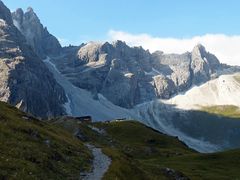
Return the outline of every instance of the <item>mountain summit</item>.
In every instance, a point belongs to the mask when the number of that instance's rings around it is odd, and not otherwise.
[[[56,82],[52,75],[49,71],[45,65],[39,58],[28,44],[25,39],[25,38],[13,24],[12,18],[9,10],[0,0],[0,78],[0,100],[3,101],[8,102],[27,112],[39,117],[46,117],[59,115],[64,114],[64,110],[63,105],[66,100],[66,97],[62,88]],[[21,12],[19,9],[18,11],[20,14]]]
[[[12,13],[12,17],[14,24],[18,29],[25,37],[28,43],[34,50],[40,58],[44,59],[47,56],[53,55],[57,55],[59,54],[61,50],[61,46],[57,39],[52,35],[48,32],[47,28],[42,25],[38,17],[30,6],[25,13],[24,13],[22,9],[18,9],[14,12]]]

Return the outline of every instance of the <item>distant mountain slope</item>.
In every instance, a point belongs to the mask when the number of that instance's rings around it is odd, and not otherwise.
[[[197,45],[191,53],[185,53],[180,55],[176,54],[165,54],[162,52],[156,52],[152,54],[140,47],[129,47],[126,43],[119,41],[111,43],[99,43],[91,42],[81,46],[76,50],[77,47],[72,47],[66,48],[62,56],[56,57],[54,62],[61,73],[66,76],[66,78],[76,86],[90,91],[93,93],[101,93],[110,101],[119,106],[127,108],[131,108],[138,104],[160,98],[167,99],[174,95],[187,90],[192,86],[201,84],[209,80],[219,72],[228,67],[220,64],[219,60],[212,54],[206,51],[202,45]]]
[[[202,152],[210,152],[240,147],[239,137],[240,139],[240,123],[239,119],[240,105],[239,97],[240,93],[239,74],[235,74],[231,75],[223,75],[218,78],[205,83],[199,86],[194,87],[184,94],[176,96],[168,100],[158,100],[136,106],[135,110],[142,118],[142,122],[160,131],[168,134],[177,136],[192,148]]]
[[[210,81],[200,86],[193,87],[193,88],[188,91],[184,94],[180,95],[178,95],[169,100],[165,101],[165,103],[175,104],[178,107],[182,109],[201,109],[202,106],[226,105],[234,105],[240,107],[240,82],[239,80],[240,74],[234,74],[232,75],[223,75],[216,79]]]

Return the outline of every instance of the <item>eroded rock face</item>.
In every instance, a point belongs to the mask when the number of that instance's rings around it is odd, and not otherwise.
[[[42,59],[46,58],[46,56],[57,55],[61,52],[61,46],[57,39],[52,35],[48,32],[47,28],[42,25],[39,19],[35,13],[34,12],[32,8],[28,8],[26,12],[22,12],[24,11],[22,9],[18,9],[14,12],[12,14],[13,23],[18,29],[25,37],[27,41],[27,43],[31,46],[38,56]]]
[[[158,75],[153,77],[154,81],[157,94],[159,98],[170,98],[175,92],[176,94],[176,87],[173,81],[167,77],[162,75]]]
[[[211,74],[215,73],[216,69],[220,68],[220,64],[218,59],[214,55],[207,52],[203,46],[199,44],[200,45],[195,46],[192,52],[192,55],[191,60],[192,58],[191,68],[193,72],[193,83],[198,84],[205,82],[210,79]]]
[[[45,66],[38,56],[34,53],[32,49],[27,43],[24,37],[18,30],[14,25],[11,16],[9,9],[0,1],[0,100],[3,101],[8,102],[27,112],[39,117],[46,117],[59,115],[64,114],[65,111],[62,106],[66,99],[63,89],[58,85],[52,75]]]
[[[199,45],[196,46],[190,54],[189,52],[182,54],[165,54],[159,51],[152,54],[140,47],[130,47],[123,42],[117,41],[111,44],[107,42],[105,43],[97,43],[91,42],[80,47],[77,52],[76,47],[72,47],[74,50],[66,52],[64,57],[55,59],[55,62],[60,71],[75,85],[81,88],[89,90],[94,94],[100,93],[115,104],[123,107],[130,108],[137,104],[146,102],[158,98],[166,99],[180,92],[185,91],[193,85],[197,85],[207,81],[211,78],[211,75],[217,71],[221,66],[217,58],[213,55],[207,52],[203,46]]]
[[[173,92],[180,92],[185,90],[189,88],[192,84],[192,70],[190,66],[191,62],[191,53],[185,53],[180,55],[178,54],[169,54],[157,53],[157,52],[152,54],[155,62],[155,66],[158,71],[163,73],[163,75],[164,75],[174,82],[175,88]]]

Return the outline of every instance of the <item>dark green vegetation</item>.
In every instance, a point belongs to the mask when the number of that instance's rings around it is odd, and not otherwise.
[[[86,170],[90,168],[90,163],[91,155],[81,142],[70,133],[65,130],[61,127],[47,123],[39,121],[26,115],[15,108],[4,103],[0,103],[0,179],[66,179],[67,177],[71,179],[79,179],[80,170]]]
[[[232,105],[219,105],[217,106],[212,106],[202,107],[202,110],[205,112],[207,112],[211,114],[215,114],[221,116],[232,118],[235,118],[240,119],[240,111],[239,107]]]
[[[86,142],[102,148],[103,152],[111,158],[112,162],[104,178],[105,179],[171,179],[178,177],[183,177],[191,179],[237,179],[240,175],[239,167],[240,161],[240,150],[233,150],[220,153],[206,154],[202,154],[190,149],[176,138],[165,135],[134,121],[128,121],[101,123],[81,123],[77,120],[73,118],[63,118],[57,119],[47,122],[41,122],[33,118],[27,116],[23,113],[12,107],[0,102],[0,179],[78,179],[81,170],[83,172],[90,169],[91,154],[82,144]],[[72,134],[76,132],[79,139],[75,138]],[[94,127],[99,129],[100,133],[92,129]]]

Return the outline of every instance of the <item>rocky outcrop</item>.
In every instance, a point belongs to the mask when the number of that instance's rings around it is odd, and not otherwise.
[[[190,66],[191,64],[191,53],[177,54],[166,54],[155,52],[157,53],[153,53],[154,65],[157,70],[174,82],[175,87],[173,92],[181,92],[189,88],[192,84],[192,70]],[[171,95],[173,94],[172,92]]]
[[[154,90],[154,83],[152,78],[144,75],[144,71],[150,69],[149,61],[151,60],[151,54],[147,51],[141,48],[132,48],[128,46],[123,42],[117,41],[112,44],[108,43],[101,44],[92,42],[82,46],[76,54],[77,58],[74,60],[70,60],[64,57],[55,61],[60,71],[75,85],[81,88],[89,90],[94,94],[98,93],[102,94],[115,104],[120,106],[129,108],[136,104],[156,97]],[[70,64],[66,67],[67,60],[69,62],[76,62]],[[65,54],[66,57],[71,57],[67,54]],[[61,65],[65,63],[65,66]]]
[[[62,105],[66,100],[65,94],[63,90],[56,82],[53,76],[32,49],[27,43],[24,37],[18,30],[14,25],[11,16],[9,9],[0,1],[0,100],[3,101],[8,102],[27,112],[39,117],[46,117],[59,115],[64,114],[65,111]]]
[[[205,82],[210,79],[211,74],[215,73],[217,69],[221,68],[220,67],[220,65],[219,61],[214,55],[207,52],[206,51],[204,47],[200,44],[196,45],[198,46],[195,46],[192,52],[191,58],[192,60],[191,64],[191,68],[193,72],[193,83],[196,84],[200,84],[203,82]]]
[[[155,85],[156,91],[157,94],[159,98],[170,98],[172,94],[174,94],[176,90],[176,87],[173,81],[165,76],[162,75],[158,75],[153,77]]]
[[[215,72],[222,67],[217,58],[213,55],[207,52],[202,45],[197,45],[190,54],[189,52],[182,54],[165,54],[159,51],[152,54],[140,47],[130,47],[123,42],[117,41],[111,44],[107,42],[105,43],[99,43],[91,42],[81,46],[78,51],[68,51],[64,57],[56,59],[55,62],[60,71],[75,85],[81,88],[86,89],[92,92],[94,96],[98,93],[102,94],[108,99],[115,104],[123,107],[130,108],[137,104],[152,100],[158,98],[166,99],[177,93],[185,91],[193,85],[197,85],[204,82],[208,81]]]
[[[59,54],[61,50],[61,46],[57,39],[52,35],[48,32],[47,28],[42,25],[39,19],[35,13],[34,12],[32,8],[28,8],[26,12],[24,13],[22,9],[17,9],[16,11],[12,13],[13,22],[14,24],[18,29],[25,37],[28,43],[33,49],[39,57],[43,59],[47,57],[45,56],[57,55]]]

